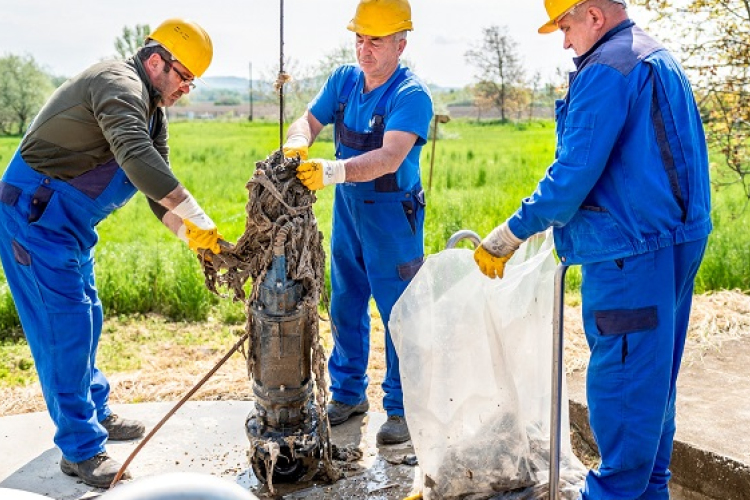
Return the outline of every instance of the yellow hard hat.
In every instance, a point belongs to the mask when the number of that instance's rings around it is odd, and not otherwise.
[[[586,0],[544,0],[544,5],[550,20],[543,25],[537,30],[541,34],[552,33],[558,29],[556,22],[571,9]]]
[[[191,21],[179,18],[172,18],[163,22],[148,36],[147,40],[154,40],[163,46],[196,77],[201,77],[210,64],[213,56],[213,47],[210,37],[202,27]]]
[[[360,0],[354,17],[347,26],[348,30],[363,35],[377,37],[382,37],[406,30],[412,31],[411,10],[408,0]]]

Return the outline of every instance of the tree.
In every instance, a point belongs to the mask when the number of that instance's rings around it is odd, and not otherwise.
[[[477,100],[484,101],[490,99],[499,110],[503,121],[507,118],[513,88],[522,85],[524,70],[522,65],[517,56],[517,43],[509,36],[507,27],[491,26],[482,29],[483,35],[482,42],[475,48],[466,52],[467,61],[479,70],[477,77],[478,84],[476,87],[481,93]]]
[[[24,134],[35,114],[40,110],[46,99],[54,88],[50,77],[37,64],[31,55],[24,57],[13,55],[0,58],[0,133],[7,135],[14,134]]]
[[[654,24],[663,42],[674,49],[681,59],[686,70],[690,75],[701,110],[708,141],[713,151],[720,153],[723,157],[724,167],[716,175],[717,184],[740,183],[746,196],[750,199],[750,108],[747,103],[750,98],[750,2],[746,0],[633,0],[634,4],[639,5],[656,14]]]
[[[528,120],[530,121],[535,118],[534,113],[535,108],[543,105],[544,104],[538,101],[541,87],[542,83],[542,76],[541,71],[537,70],[534,74],[531,79],[528,83],[530,95],[528,106]]]
[[[123,27],[122,35],[115,39],[115,48],[118,59],[127,59],[133,56],[144,43],[145,40],[151,32],[151,30],[148,24],[137,24],[133,29],[127,26]]]

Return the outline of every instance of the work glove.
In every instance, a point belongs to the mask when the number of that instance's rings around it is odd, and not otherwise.
[[[190,220],[183,220],[186,230],[186,236],[188,240],[188,244],[189,248],[198,255],[202,255],[201,250],[208,250],[217,255],[221,253],[221,247],[219,243],[223,238],[216,226],[206,229],[200,227]]]
[[[345,181],[346,175],[344,160],[332,160],[314,159],[310,160],[302,161],[297,168],[297,177],[309,190],[318,190],[328,185],[341,183]]]
[[[178,237],[186,241],[190,249],[200,256],[204,257],[205,250],[209,250],[214,254],[221,254],[221,249],[219,241],[223,239],[215,224],[200,207],[192,196],[188,195],[186,199],[171,211],[176,215],[182,219],[183,225],[178,231]]]
[[[309,140],[302,134],[295,134],[287,138],[287,139],[282,148],[283,155],[288,158],[296,158],[298,154],[301,160],[308,160],[308,148]]]
[[[503,278],[505,266],[523,241],[516,237],[505,222],[493,230],[481,243],[474,252],[474,258],[478,266],[482,273],[491,278]]]

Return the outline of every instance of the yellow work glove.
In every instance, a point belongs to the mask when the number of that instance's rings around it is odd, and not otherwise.
[[[282,148],[283,155],[288,158],[296,158],[298,154],[301,160],[308,160],[308,150],[309,140],[302,134],[295,134],[287,138],[287,139]]]
[[[503,278],[506,264],[517,250],[523,241],[514,235],[506,222],[495,228],[481,243],[474,252],[474,258],[481,272],[491,278]]]
[[[218,240],[223,239],[215,224],[200,207],[192,196],[188,194],[187,198],[171,211],[182,220],[184,227],[184,234],[182,227],[178,231],[178,237],[186,241],[190,249],[194,251],[197,255],[203,256],[203,251],[208,250],[217,255],[222,251]]]
[[[224,239],[215,226],[210,229],[202,229],[190,220],[184,220],[185,229],[185,235],[188,241],[188,245],[191,250],[200,255],[200,250],[208,250],[217,255],[221,253],[221,248],[218,241]]]
[[[314,159],[301,162],[297,169],[297,176],[305,187],[311,190],[318,190],[328,185],[340,183],[344,182],[346,177],[345,162],[342,160],[332,160]]]

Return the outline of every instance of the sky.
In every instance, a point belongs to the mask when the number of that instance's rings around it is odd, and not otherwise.
[[[46,70],[57,76],[72,76],[92,64],[115,54],[114,43],[124,27],[147,23],[152,29],[169,17],[182,17],[198,22],[209,34],[214,44],[214,59],[204,77],[230,76],[249,77],[251,63],[254,79],[273,79],[279,62],[280,0],[0,0],[0,55],[30,55]],[[482,37],[482,29],[494,25],[507,27],[509,36],[517,42],[519,55],[530,77],[538,70],[546,82],[558,68],[572,69],[573,52],[562,49],[563,34],[538,35],[537,28],[547,20],[542,0],[411,0],[414,31],[410,33],[404,55],[413,65],[412,69],[427,83],[448,87],[461,87],[472,83],[477,71],[464,60],[466,51],[479,45]],[[292,60],[288,68],[314,66],[325,55],[346,44],[354,44],[354,35],[345,28],[355,11],[358,0],[284,0],[284,60]],[[631,6],[630,15],[638,22],[638,12]]]

